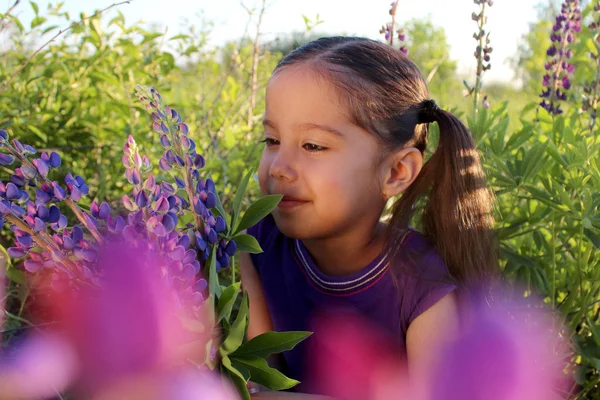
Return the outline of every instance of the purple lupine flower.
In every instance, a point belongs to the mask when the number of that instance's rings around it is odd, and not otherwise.
[[[13,146],[16,150],[18,153],[23,154],[25,153],[25,150],[21,142],[16,139],[13,139],[12,142]]]
[[[163,218],[162,223],[165,229],[165,232],[168,233],[172,232],[175,228],[177,224],[177,220],[173,213],[168,213],[164,215],[163,214]]]
[[[33,242],[31,235],[26,233],[21,233],[23,234],[16,235],[16,239],[19,245],[20,245],[25,248],[28,248],[32,246]],[[40,222],[42,226],[38,231],[44,230],[45,229],[45,225],[40,219]]]
[[[46,161],[40,158],[32,160],[33,165],[34,165],[41,176],[46,177],[48,174],[49,170],[49,166]]]
[[[59,231],[67,227],[68,221],[66,217],[66,216],[61,214],[58,221],[57,222],[52,224],[51,226],[55,231]]]
[[[138,169],[132,168],[127,168],[126,171],[126,177],[130,184],[136,185],[140,183],[141,179],[140,174]]]
[[[24,186],[25,184],[25,180],[20,171],[20,168],[16,168],[15,170],[15,174],[12,174],[11,177],[11,182],[20,187]]]
[[[588,114],[588,127],[590,131],[593,131],[597,122],[597,112],[598,104],[600,104],[600,79],[596,77],[590,81],[584,83],[583,87],[582,110]],[[591,16],[591,21],[588,26],[589,31],[596,42],[600,39],[600,4],[596,3],[593,8],[593,12]],[[593,62],[598,65],[600,61],[600,56],[597,51],[588,53]]]
[[[216,219],[216,222],[214,227],[217,233],[221,233],[226,231],[227,227],[226,226],[226,221],[220,216],[219,215]]]
[[[55,205],[52,205],[48,210],[48,222],[53,223],[58,222],[60,218],[60,212],[59,208]]]
[[[11,212],[11,207],[10,203],[3,199],[1,200],[0,201],[0,214],[7,214]]]
[[[188,125],[184,123],[180,123],[178,126],[180,132],[184,135],[188,135],[189,131],[189,129]]]
[[[384,35],[385,40],[390,46],[394,46],[394,39],[396,36],[400,44],[399,51],[408,56],[408,50],[406,46],[406,36],[405,32],[402,28],[395,30],[396,24],[396,12],[398,4],[398,0],[391,3],[389,13],[392,18],[391,23],[383,25],[379,32],[379,33]]]
[[[125,208],[130,211],[133,211],[137,208],[134,202],[129,198],[130,197],[126,195],[122,197],[122,202]]]
[[[164,122],[161,122],[159,126],[160,126],[161,131],[166,134],[170,133],[169,132],[169,130],[167,126]]]
[[[11,165],[15,160],[15,159],[12,155],[4,153],[0,153],[0,165]]]
[[[159,131],[161,144],[165,149],[159,163],[159,168],[166,172],[176,169],[178,174],[172,178],[175,185],[163,182],[153,191],[149,191],[150,198],[145,219],[150,222],[154,230],[159,229],[161,234],[167,233],[159,239],[164,243],[165,239],[169,244],[163,249],[170,253],[175,246],[172,235],[177,224],[177,213],[192,206],[192,210],[196,215],[194,222],[185,224],[190,228],[197,228],[191,231],[195,237],[194,244],[199,262],[206,262],[213,244],[221,248],[218,267],[229,264],[229,260],[224,256],[227,243],[219,244],[219,233],[227,230],[225,219],[217,219],[210,210],[217,205],[216,189],[213,180],[202,180],[198,170],[204,167],[206,162],[202,156],[196,153],[196,145],[192,139],[187,136],[189,129],[187,125],[181,121],[181,116],[172,108],[162,105],[162,100],[153,88],[138,86],[136,94],[151,113],[155,130]],[[193,273],[190,266],[195,264],[187,261],[175,267],[179,274]],[[175,235],[175,239],[185,244],[185,249],[189,246],[192,233],[179,235],[185,239],[180,239]],[[186,189],[185,194],[175,195],[176,189]],[[141,195],[134,190],[134,200]],[[178,144],[171,148],[172,143]]]
[[[69,173],[65,176],[65,183],[70,194],[70,197],[75,201],[79,201],[83,195],[87,195],[89,193],[89,189],[82,177],[78,175],[74,177]]]
[[[227,244],[225,248],[225,252],[230,256],[234,256],[237,250],[237,245],[235,241],[234,240],[230,240]]]
[[[135,197],[135,203],[136,203],[138,207],[143,208],[147,206],[148,205],[149,199],[145,191],[141,189]]]
[[[7,249],[7,253],[8,253],[10,257],[15,258],[21,258],[25,256],[26,255],[26,251],[24,249],[17,247],[10,247]]]
[[[14,200],[20,198],[20,191],[16,185],[11,182],[6,185],[6,198],[9,200]]]
[[[561,12],[556,18],[555,23],[552,29],[551,39],[552,43],[546,53],[550,59],[546,64],[545,67],[548,72],[544,77],[542,84],[544,89],[540,95],[542,99],[540,106],[545,109],[551,114],[556,115],[561,114],[563,111],[560,106],[560,101],[564,101],[567,97],[566,93],[571,87],[570,75],[574,72],[575,66],[568,60],[573,57],[572,50],[568,47],[575,39],[575,33],[581,32],[581,23],[582,17],[578,0],[565,0],[561,7]]]
[[[176,182],[176,183],[179,188],[185,188],[185,186],[186,186],[184,181],[176,176],[174,177]]]
[[[20,169],[20,171],[25,179],[30,180],[31,180],[37,177],[38,171],[35,169],[26,165],[22,165]]]
[[[60,167],[61,163],[61,159],[58,153],[52,151],[49,157],[48,163],[50,167],[55,169],[56,168]]]
[[[167,136],[165,135],[161,135],[160,138],[161,145],[166,148],[170,147],[171,145],[171,144]]]
[[[106,202],[102,202],[102,203],[99,208],[99,212],[97,216],[96,216],[98,219],[105,220],[110,216],[110,207]]]

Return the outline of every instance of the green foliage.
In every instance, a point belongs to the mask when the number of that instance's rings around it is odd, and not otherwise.
[[[73,30],[64,41],[56,41],[39,53],[0,97],[0,127],[39,149],[55,149],[75,172],[84,175],[91,189],[90,200],[108,201],[120,198],[124,171],[120,162],[122,145],[130,133],[151,152],[158,150],[157,136],[147,131],[147,118],[132,97],[135,84],[154,85],[181,114],[185,114],[191,136],[206,159],[217,183],[222,205],[219,212],[230,221],[229,237],[234,237],[241,251],[260,252],[260,247],[253,237],[239,233],[269,212],[279,199],[273,197],[256,202],[259,188],[253,174],[259,157],[260,118],[264,110],[264,88],[273,68],[284,53],[321,34],[298,34],[273,42],[255,54],[253,41],[247,38],[212,49],[207,48],[207,32],[193,30],[172,37],[126,22],[121,13],[109,20],[96,16]],[[449,45],[443,30],[426,20],[411,20],[405,25],[411,57],[426,77],[435,69],[429,86],[433,98],[446,108],[462,112],[478,143],[488,178],[497,198],[497,230],[500,243],[502,268],[506,279],[523,284],[525,295],[538,294],[563,315],[569,329],[562,333],[573,340],[575,353],[568,372],[575,376],[577,398],[600,398],[599,380],[600,350],[600,137],[597,129],[590,130],[587,115],[580,111],[581,85],[594,79],[597,72],[586,54],[594,50],[591,32],[584,26],[575,47],[576,72],[566,114],[553,118],[537,108],[554,9],[547,6],[540,14],[541,19],[532,25],[513,63],[525,85],[523,91],[500,85],[484,86],[492,107],[471,115],[471,103],[463,98],[461,80],[456,75],[456,64],[449,56]],[[246,342],[244,334],[248,320],[248,302],[235,279],[235,266],[225,287],[212,269],[208,280],[219,321],[234,321],[231,325],[225,322],[220,351],[222,372],[234,382],[247,399],[246,383],[251,380],[272,388],[285,388],[295,384],[263,362],[270,352],[287,350],[306,337],[306,333],[267,334]],[[36,17],[27,28],[15,17],[9,17],[10,46],[1,56],[0,80],[6,83],[42,41],[59,29],[48,21],[59,19],[61,27],[74,22],[56,5],[45,11],[32,4]],[[7,274],[11,282],[7,293],[10,316],[5,324],[5,337],[27,324],[28,291],[20,265],[10,266]],[[258,90],[252,94],[250,81],[255,75]],[[258,69],[251,68],[258,55]],[[590,13],[591,1],[583,15]],[[248,100],[255,95],[254,105]]]
[[[416,63],[426,79],[430,77],[429,88],[430,92],[433,98],[441,104],[447,104],[449,99],[448,95],[454,92],[461,92],[461,86],[456,76],[457,62],[450,57],[450,47],[444,29],[434,25],[430,19],[412,19],[404,25],[407,32],[407,45],[409,49],[409,58]]]
[[[542,110],[539,121],[522,120],[520,129],[510,131],[506,102],[492,110],[481,110],[477,117],[469,117],[468,122],[482,152],[489,180],[497,196],[498,230],[503,271],[506,278],[519,284],[517,288],[524,287],[525,295],[537,294],[566,317],[568,330],[560,333],[572,339],[577,356],[573,358],[572,370],[579,368],[576,378],[583,389],[598,374],[597,367],[600,354],[596,334],[598,324],[600,288],[600,255],[597,238],[600,233],[600,198],[598,191],[600,176],[598,157],[600,150],[600,138],[597,132],[589,132],[586,120],[582,123],[576,112],[553,119]]]

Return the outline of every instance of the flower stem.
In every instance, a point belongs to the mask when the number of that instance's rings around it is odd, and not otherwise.
[[[476,82],[474,87],[473,106],[474,112],[477,113],[479,105],[481,88],[482,86],[482,76],[484,71],[483,58],[483,50],[485,45],[484,41],[485,35],[482,34],[485,22],[485,13],[486,5],[485,1],[482,5],[480,16],[478,23],[479,33],[478,31],[479,39],[479,48],[477,60]]]

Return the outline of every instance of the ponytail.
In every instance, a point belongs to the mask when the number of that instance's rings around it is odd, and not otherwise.
[[[493,216],[493,194],[487,187],[484,174],[473,138],[463,123],[451,113],[439,109],[433,100],[426,100],[419,104],[417,112],[417,124],[437,122],[440,130],[438,148],[424,165],[420,174],[394,205],[390,228],[390,244],[398,243],[403,231],[407,228],[415,211],[417,203],[422,197],[428,196],[422,212],[422,225],[423,233],[434,245],[446,263],[452,276],[463,290],[469,292],[489,289],[499,274]]]

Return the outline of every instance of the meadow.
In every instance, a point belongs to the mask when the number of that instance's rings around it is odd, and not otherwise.
[[[45,259],[34,265],[29,258],[37,243],[15,242],[14,205],[21,206],[27,216],[27,182],[23,181],[17,194],[8,192],[9,182],[39,178],[40,183],[65,182],[66,194],[56,202],[64,219],[82,225],[86,239],[102,228],[117,230],[116,216],[152,205],[158,211],[160,198],[154,187],[172,178],[171,168],[183,168],[178,181],[173,181],[174,190],[189,191],[183,202],[169,203],[168,208],[179,216],[173,222],[163,215],[150,223],[157,234],[209,227],[197,243],[190,265],[211,263],[207,298],[218,303],[219,320],[226,320],[225,344],[233,347],[221,353],[235,360],[235,353],[242,345],[245,297],[240,294],[235,251],[226,250],[229,241],[236,241],[239,251],[257,251],[256,244],[238,233],[273,208],[277,200],[261,198],[254,173],[260,157],[265,85],[278,60],[298,45],[330,32],[320,32],[318,24],[306,18],[306,31],[268,43],[248,36],[212,49],[207,44],[211,27],[189,26],[186,34],[171,36],[125,20],[117,5],[112,20],[102,13],[70,17],[56,4],[44,8],[34,2],[16,3],[16,7],[33,7],[36,18],[25,27],[10,9],[1,16],[0,31],[9,45],[0,56],[0,129],[49,158],[33,163],[34,154],[3,138],[0,173],[3,221],[0,243],[7,262],[4,323],[2,329],[2,345],[8,347],[22,335],[37,328],[31,312],[39,313],[39,299],[31,287]],[[503,277],[524,297],[538,296],[565,324],[559,333],[573,345],[562,357],[568,365],[564,372],[570,386],[560,394],[563,399],[600,399],[600,130],[597,113],[600,102],[600,2],[568,0],[557,7],[548,7],[524,38],[513,64],[523,88],[486,83],[486,72],[494,63],[494,35],[486,32],[485,15],[495,12],[491,0],[474,0],[473,15],[464,15],[464,22],[473,24],[474,36],[463,39],[473,43],[475,76],[459,76],[444,31],[427,20],[402,20],[402,0],[395,5],[391,16],[382,10],[381,40],[403,51],[420,67],[438,104],[459,114],[475,137],[497,203],[495,211]],[[36,228],[34,212],[29,229],[32,234],[62,232],[58,218],[50,217]],[[210,170],[212,186],[203,180],[204,187],[192,195],[193,168]],[[248,378],[235,366],[221,368],[233,381]],[[280,389],[291,383],[274,373],[267,381]],[[259,3],[252,22],[268,17]],[[74,261],[88,262],[89,253],[73,254]],[[157,197],[144,200],[142,185]],[[71,24],[55,41],[40,46]],[[23,157],[9,155],[8,146]],[[194,207],[199,196],[205,207]],[[77,210],[67,202],[77,199]],[[127,194],[131,208],[122,202]]]

